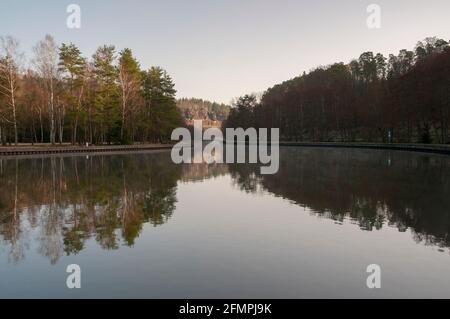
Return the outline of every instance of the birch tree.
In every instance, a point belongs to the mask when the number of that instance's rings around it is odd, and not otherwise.
[[[14,142],[16,146],[18,143],[17,112],[17,92],[19,88],[19,84],[20,66],[23,56],[19,51],[19,41],[9,36],[0,38],[0,93],[6,96],[7,104],[12,112],[6,111],[4,115],[0,109],[0,119],[3,122],[12,123],[14,130]],[[11,112],[11,118],[9,115]]]

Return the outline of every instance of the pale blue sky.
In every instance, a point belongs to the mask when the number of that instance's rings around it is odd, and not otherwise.
[[[412,49],[417,41],[428,36],[436,36],[450,40],[450,0],[309,0],[166,0],[162,1],[136,0],[121,1],[105,0],[48,0],[32,1],[16,0],[12,1],[0,0],[0,35],[11,35],[19,39],[23,50],[31,58],[31,48],[47,33],[53,35],[58,42],[73,42],[79,46],[85,55],[90,57],[98,46],[104,44],[115,44],[118,50],[127,47],[131,47],[145,69],[157,64],[168,70],[175,82],[179,97],[199,97],[228,103],[234,97],[251,92],[261,92],[270,86],[298,75],[317,66],[340,61],[347,62],[364,51],[370,50],[386,54],[394,53],[403,48]],[[82,12],[82,29],[66,28],[66,6],[72,3],[80,4]],[[380,4],[382,11],[381,29],[368,29],[366,25],[367,14],[366,9],[370,3]]]

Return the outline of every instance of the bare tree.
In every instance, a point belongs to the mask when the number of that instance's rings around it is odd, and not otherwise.
[[[18,142],[17,115],[17,103],[16,103],[20,72],[20,67],[23,57],[23,56],[19,51],[19,41],[9,36],[0,38],[0,93],[6,96],[8,105],[11,109],[12,117],[11,121],[7,115],[0,114],[1,119],[12,124],[14,128],[14,140],[16,146]]]
[[[52,36],[46,35],[44,39],[37,44],[34,49],[35,57],[34,63],[36,66],[38,72],[43,79],[48,95],[48,104],[50,120],[50,141],[53,145],[55,142],[55,137],[56,133],[55,128],[55,85],[58,75],[58,48]]]

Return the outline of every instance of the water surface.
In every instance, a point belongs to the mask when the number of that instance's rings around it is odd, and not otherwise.
[[[281,147],[280,152],[280,171],[275,175],[260,175],[257,164],[173,164],[168,151],[113,155],[21,158],[0,159],[0,297],[36,297],[89,298],[112,297],[165,298],[250,298],[443,297],[450,298],[450,157],[435,155],[395,151]],[[375,263],[382,268],[382,288],[371,290],[366,287],[366,266]],[[82,289],[66,288],[66,266],[75,263],[82,268]]]

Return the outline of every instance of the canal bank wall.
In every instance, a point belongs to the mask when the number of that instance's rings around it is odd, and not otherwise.
[[[98,153],[128,152],[132,152],[150,150],[158,150],[171,149],[173,145],[169,144],[141,144],[139,145],[112,145],[94,146],[96,145],[88,146],[52,146],[48,145],[34,146],[0,146],[0,156],[34,155],[41,154],[55,154]]]
[[[351,143],[329,142],[280,142],[279,145],[282,146],[308,147],[339,148],[373,149],[388,150],[408,151],[430,153],[450,155],[450,145],[430,144],[418,144],[396,143],[389,144],[381,143]]]
[[[124,145],[84,146],[71,146],[73,145],[57,146],[44,145],[36,146],[0,146],[0,156],[8,156],[50,154],[103,153],[126,152],[131,152],[151,150],[163,150],[170,149],[174,146],[171,144],[139,144],[135,145]],[[300,147],[344,148],[365,149],[396,150],[399,151],[408,151],[450,155],[450,145],[424,144],[399,144],[367,143],[351,143],[329,142],[280,142],[279,146]]]

